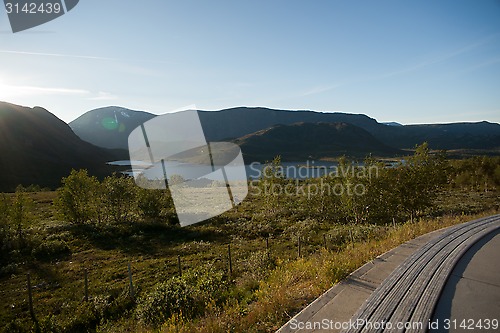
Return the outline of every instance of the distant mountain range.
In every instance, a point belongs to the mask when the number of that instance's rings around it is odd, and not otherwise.
[[[235,140],[244,136],[278,125],[289,125],[297,123],[347,123],[364,129],[383,144],[396,149],[411,149],[416,145],[426,141],[433,149],[494,149],[500,147],[500,124],[486,122],[421,125],[403,125],[395,123],[385,124],[379,123],[374,119],[362,114],[351,114],[335,112],[330,113],[326,112],[277,110],[265,108],[254,108],[240,107],[215,111],[199,111],[200,120],[208,141]],[[117,107],[107,107],[90,111],[73,121],[69,124],[78,136],[84,140],[101,147],[127,149],[128,134],[140,124],[156,116],[150,113],[125,109]]]
[[[284,160],[318,159],[343,155],[357,157],[363,157],[369,154],[376,156],[395,156],[404,154],[403,149],[412,148],[426,140],[433,149],[464,149],[470,152],[479,149],[500,149],[500,125],[490,122],[417,125],[383,124],[363,114],[329,113],[306,111],[295,111],[240,107],[216,111],[198,111],[200,119],[207,141],[231,141],[240,145],[246,162],[269,160],[280,154]],[[87,168],[93,175],[106,176],[117,169],[105,164],[111,160],[128,159],[127,146],[130,132],[142,123],[155,117],[154,114],[117,107],[107,107],[89,111],[68,125],[46,110],[40,107],[31,108],[0,102],[0,191],[12,190],[17,185],[37,184],[43,186],[58,187],[61,178],[69,174],[71,169]]]
[[[93,174],[100,176],[108,175],[115,169],[104,163],[126,156],[123,151],[114,151],[100,148],[82,140],[74,133],[68,125],[48,111],[40,107],[29,108],[1,102],[0,104],[0,191],[11,191],[19,184],[27,185],[37,184],[43,187],[55,187],[59,185],[61,178],[68,175],[72,169],[86,168]]]
[[[388,156],[403,155],[402,151],[389,147],[378,140],[366,130],[348,123],[297,123],[290,125],[277,125],[242,137],[233,141],[240,146],[245,158],[249,161],[270,161],[273,157],[280,155],[286,160],[293,161],[318,160],[323,158],[347,156],[363,158],[371,154],[375,156]]]

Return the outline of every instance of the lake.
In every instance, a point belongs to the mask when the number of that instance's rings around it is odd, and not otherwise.
[[[299,179],[303,179],[321,177],[328,173],[334,172],[338,166],[338,162],[314,161],[302,161],[298,162],[282,162],[280,170],[286,178]],[[168,160],[166,166],[170,175],[176,174],[181,176],[185,179],[189,179],[198,178],[210,174],[212,170],[211,166],[194,164],[182,163]],[[245,166],[247,179],[259,179],[266,164],[254,162]],[[136,169],[144,170],[148,165],[141,161],[122,160],[107,163],[111,165],[128,166],[132,168],[133,163]],[[237,177],[241,172],[239,166],[227,165],[223,168],[229,178]],[[159,165],[148,170],[148,178],[155,179],[153,178],[163,179],[163,170]],[[123,172],[127,174],[133,175],[132,169]],[[216,165],[216,169],[221,168]],[[212,179],[209,176],[205,178]]]

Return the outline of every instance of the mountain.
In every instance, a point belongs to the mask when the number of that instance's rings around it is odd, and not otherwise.
[[[341,113],[324,113],[308,111],[286,111],[263,108],[254,108],[241,107],[215,111],[198,111],[199,116],[207,141],[218,141],[237,138],[278,124],[291,124],[299,122],[346,122],[365,128],[370,128],[378,124],[375,120],[365,115],[360,115]],[[137,111],[114,106],[110,106],[89,111],[68,124],[81,139],[100,147],[128,149],[128,137],[132,130],[144,122],[156,117],[156,115],[141,111]]]
[[[352,114],[336,112],[326,112],[278,110],[258,107],[239,107],[215,111],[198,111],[201,123],[208,141],[234,140],[243,136],[278,125],[289,125],[301,122],[306,123],[348,123],[364,129],[385,145],[393,148],[400,149],[412,148],[416,145],[427,141],[432,148],[439,149],[494,149],[500,147],[500,125],[486,122],[421,125],[409,125],[393,126],[381,123],[363,114]],[[101,147],[126,149],[130,132],[145,121],[152,119],[155,115],[147,112],[137,111],[116,107],[107,107],[90,111],[70,123],[71,127],[80,138]]]
[[[39,107],[29,108],[3,102],[0,102],[0,191],[11,191],[19,184],[27,185],[36,184],[53,188],[58,186],[62,177],[67,176],[72,168],[87,168],[90,173],[100,176],[110,174],[115,168],[105,165],[105,162],[125,157],[123,152],[106,150],[90,144],[80,139],[71,129],[68,125],[45,109]]]
[[[114,149],[118,148],[124,149],[128,149],[128,137],[133,129],[150,119],[156,117],[156,115],[141,111],[137,111],[115,106],[111,106],[92,110],[86,113],[69,123],[70,128],[82,139],[99,147]]]
[[[387,146],[399,149],[413,148],[418,144],[426,142],[434,149],[491,149],[500,148],[500,124],[486,122],[416,125],[389,126],[378,122],[374,119],[362,114],[351,114],[336,112],[292,111],[267,109],[268,108],[252,108],[240,107],[217,111],[199,111],[200,120],[208,140],[213,141],[237,138],[278,124],[287,125],[302,122],[308,123],[325,122],[332,123],[339,122],[348,123],[359,127],[367,131]]]
[[[199,111],[199,117],[206,136],[208,141],[212,141],[234,139],[277,125],[289,125],[301,122],[306,123],[331,122],[332,123],[339,122],[352,124],[368,131],[373,128],[381,125],[374,119],[362,114],[352,114],[336,112],[327,113],[297,110],[298,111],[278,110],[257,107],[253,108],[243,107],[239,107],[216,111]]]
[[[257,108],[239,107],[215,111],[198,111],[201,123],[208,141],[217,141],[235,139],[254,132],[280,124],[287,125],[299,122],[346,122],[367,129],[372,129],[380,125],[376,120],[362,114],[334,113],[325,113],[310,111],[297,111],[277,110],[265,108]],[[68,124],[80,138],[97,146],[108,148],[128,148],[128,137],[131,131],[144,122],[157,116],[147,112],[132,110],[114,106],[110,106],[89,111]]]
[[[399,150],[389,147],[382,143],[365,130],[359,127],[346,123],[303,123],[288,125],[276,125],[267,129],[258,131],[235,140],[234,142],[240,146],[246,161],[269,161],[279,154],[286,161],[297,161],[330,157],[348,156],[362,158],[372,154],[376,156],[393,156],[403,154]]]
[[[403,126],[403,125],[397,122],[383,122],[382,124],[389,126]]]
[[[470,123],[431,124],[427,125],[408,125],[404,126],[405,132],[400,136],[402,140],[402,145],[406,142],[412,142],[411,138],[416,137],[423,141],[427,141],[434,149],[460,149],[464,148],[473,149],[494,149],[500,147],[500,124],[483,121],[482,122]]]

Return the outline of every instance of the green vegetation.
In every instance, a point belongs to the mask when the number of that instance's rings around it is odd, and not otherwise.
[[[171,198],[167,191],[149,190],[136,186],[132,178],[123,176],[115,175],[107,177],[101,183],[95,176],[89,176],[86,170],[73,171],[69,176],[62,179],[63,186],[57,191],[57,197],[54,203],[61,219],[75,224],[94,223],[101,225],[105,223],[117,224],[150,219],[160,222],[166,222],[170,224],[176,224]]]
[[[440,153],[432,154],[425,144],[417,148],[414,155],[391,169],[372,159],[367,159],[362,166],[341,159],[336,174],[321,178],[297,181],[283,178],[279,157],[274,160],[258,182],[252,183],[249,196],[236,208],[206,222],[184,228],[179,227],[168,191],[143,189],[134,185],[132,179],[115,175],[100,181],[83,171],[74,171],[63,180],[63,186],[56,192],[27,192],[20,187],[17,193],[0,194],[0,300],[0,323],[4,332],[128,332],[132,331],[187,332],[251,332],[274,331],[305,305],[365,262],[405,241],[427,232],[494,212],[500,205],[500,158],[477,157],[465,160],[448,160]],[[29,271],[31,275],[36,323],[30,318],[25,276]],[[88,272],[88,300],[85,300],[85,271]],[[130,289],[128,266],[130,262],[134,293]],[[229,271],[228,243],[231,247],[232,272]],[[299,236],[301,241],[301,257],[296,253]],[[358,191],[357,195],[348,194],[348,189]]]

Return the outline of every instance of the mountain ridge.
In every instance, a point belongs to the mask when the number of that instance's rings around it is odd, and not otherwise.
[[[401,155],[401,148],[412,148],[417,144],[427,141],[432,149],[465,150],[469,154],[475,149],[483,155],[485,150],[500,147],[500,124],[488,122],[390,126],[379,123],[374,119],[362,114],[332,113],[322,113],[311,111],[297,111],[242,107],[215,111],[198,111],[200,120],[208,142],[231,141],[240,145],[247,162],[253,159],[268,160],[280,154],[285,160],[333,157],[343,155],[359,158],[370,154],[382,156]],[[0,101],[0,190],[12,190],[19,184],[27,185],[36,184],[53,188],[58,186],[62,177],[68,175],[71,169],[87,168],[91,174],[103,177],[119,170],[105,163],[113,160],[128,159],[127,151],[123,149],[110,150],[98,146],[99,140],[104,139],[127,149],[128,133],[145,121],[157,116],[144,111],[136,111],[120,107],[108,107],[96,109],[79,117],[80,121],[71,123],[72,127],[42,107],[29,108]],[[82,131],[95,140],[91,143],[86,141]]]
[[[0,160],[0,191],[12,191],[18,184],[27,185],[34,184],[54,188],[58,186],[62,177],[67,176],[72,169],[86,168],[92,174],[102,177],[109,174],[116,169],[104,163],[124,156],[123,152],[106,150],[81,140],[66,123],[42,107],[36,107],[30,108],[4,102],[0,102],[0,152],[3,156]]]
[[[144,111],[133,110],[117,106],[109,106],[91,110],[85,113],[68,124],[75,133],[83,140],[103,148],[114,149],[127,149],[128,136],[132,130],[144,122],[157,116]]]
[[[309,123],[302,122],[288,125],[277,125],[242,137],[233,141],[240,146],[245,160],[258,161],[263,162],[272,160],[275,156],[280,155],[283,161],[317,160],[328,158],[344,156],[356,158],[363,158],[372,154],[379,157],[402,155],[402,151],[387,146],[375,138],[367,131],[355,125],[340,122],[334,123]]]
[[[210,111],[202,110],[198,111],[201,123],[208,141],[221,141],[234,140],[244,136],[275,125],[289,125],[294,123],[303,122],[315,123],[320,122],[341,122],[353,124],[367,131],[384,144],[397,149],[410,149],[426,140],[433,149],[495,149],[500,147],[500,124],[483,121],[479,122],[466,122],[443,124],[427,124],[392,126],[378,122],[374,119],[364,114],[354,114],[338,112],[320,112],[304,110],[281,110],[259,107],[235,107],[227,109]],[[135,127],[157,116],[151,113],[126,109],[130,113],[129,118],[124,120],[125,128],[121,127],[119,120],[123,118],[118,114],[117,123],[114,129],[105,128],[102,123],[106,117],[110,118],[112,114],[116,115],[115,107],[107,107],[92,110],[77,118],[69,124],[79,137],[100,147],[127,149],[128,135]],[[93,123],[81,121],[87,117],[94,119]]]

